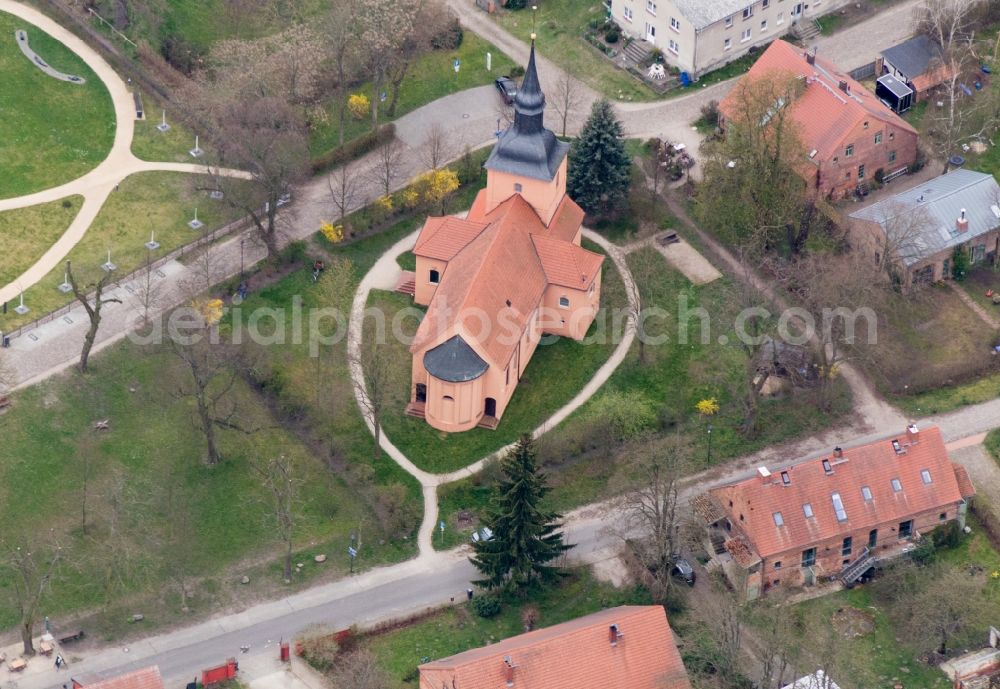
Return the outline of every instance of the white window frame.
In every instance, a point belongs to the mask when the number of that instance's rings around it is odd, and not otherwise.
[[[674,17],[670,17],[670,27],[674,32],[680,33],[680,25],[679,21]]]
[[[679,43],[678,43],[672,39],[669,39],[668,44],[668,50],[675,55],[679,54]]]
[[[566,309],[570,308],[570,300],[566,295],[562,295],[559,299],[559,308]]]
[[[752,29],[750,28],[742,30],[741,35],[740,42],[743,43],[749,42],[752,38]]]
[[[768,28],[768,24],[767,19],[765,19],[761,21],[761,25],[760,29],[762,33],[763,33],[767,32]]]
[[[631,22],[633,21],[633,12],[630,6],[623,6],[623,16],[626,21]]]
[[[657,8],[655,0],[646,0],[646,11],[656,17],[656,12]]]
[[[742,10],[742,16],[743,20],[747,20],[751,18],[754,12],[753,8],[753,4],[752,4]]]
[[[781,26],[779,25],[783,25],[784,21],[784,13],[779,11],[776,18],[776,25]]]
[[[725,28],[731,28],[733,25],[733,15],[730,15],[725,18],[725,20],[724,24]]]
[[[724,50],[731,50],[732,46],[731,41],[732,40],[728,37],[724,39]]]

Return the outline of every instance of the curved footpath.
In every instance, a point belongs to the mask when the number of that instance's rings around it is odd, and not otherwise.
[[[417,229],[391,246],[376,262],[360,282],[353,298],[348,329],[348,362],[357,404],[371,434],[375,435],[375,426],[366,401],[367,397],[361,364],[361,350],[364,312],[372,289],[393,290],[400,270],[395,257],[413,247],[419,233]],[[629,313],[622,339],[608,359],[580,391],[567,403],[535,429],[531,434],[536,438],[558,425],[593,396],[624,360],[630,349],[636,334],[634,315],[640,308],[638,291],[627,265],[623,250],[591,230],[584,229],[583,235],[603,248],[612,259],[625,285],[629,306]],[[418,560],[436,556],[432,543],[438,516],[437,487],[472,476],[480,471],[486,462],[507,452],[514,444],[509,444],[458,470],[442,474],[434,474],[420,469],[394,445],[383,429],[379,437],[379,445],[391,459],[420,483],[423,495],[423,518],[418,534]]]
[[[37,10],[13,0],[0,0],[0,10],[21,18],[41,29],[65,45],[87,63],[106,87],[113,101],[116,120],[115,138],[108,156],[92,170],[73,181],[28,195],[0,200],[0,211],[17,209],[58,200],[73,195],[82,195],[84,200],[80,210],[62,236],[31,266],[8,285],[0,286],[0,302],[12,301],[22,292],[38,282],[56,268],[84,236],[109,195],[123,179],[134,173],[149,171],[173,171],[191,173],[206,173],[210,170],[203,165],[143,161],[132,154],[131,148],[134,132],[135,111],[132,94],[127,85],[102,57],[74,34]],[[215,174],[249,177],[246,173],[230,170],[212,170]]]

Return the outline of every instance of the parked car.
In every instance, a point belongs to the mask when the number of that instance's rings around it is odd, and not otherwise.
[[[696,579],[696,574],[692,566],[685,558],[678,556],[672,556],[671,575],[676,578],[685,582],[690,586],[694,586]]]
[[[495,81],[495,86],[501,98],[506,105],[512,105],[517,92],[517,84],[508,76],[500,76]]]

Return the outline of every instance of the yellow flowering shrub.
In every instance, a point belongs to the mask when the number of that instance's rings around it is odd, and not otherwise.
[[[341,242],[344,238],[344,229],[342,225],[335,225],[330,222],[323,222],[320,227],[320,230],[323,236],[330,242],[334,244]]]
[[[710,416],[719,412],[720,408],[717,399],[713,397],[700,400],[696,405],[696,409],[701,416]]]
[[[192,302],[192,306],[198,313],[207,327],[217,324],[222,318],[224,314],[224,302],[220,299],[216,298],[214,299],[197,299]]]
[[[371,105],[370,100],[365,94],[352,94],[348,99],[347,109],[355,119],[362,119],[369,114]]]

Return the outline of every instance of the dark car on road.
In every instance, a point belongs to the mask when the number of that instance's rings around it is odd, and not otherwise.
[[[495,86],[504,104],[509,105],[513,104],[517,91],[517,84],[508,76],[501,76],[495,80]]]

